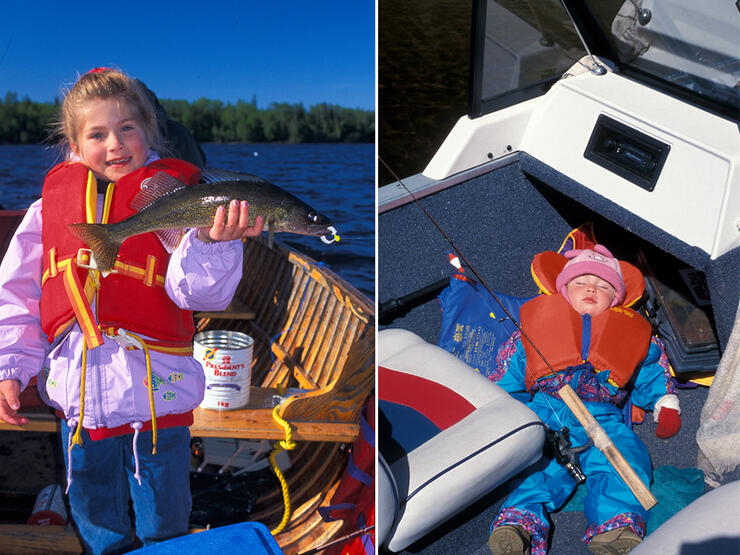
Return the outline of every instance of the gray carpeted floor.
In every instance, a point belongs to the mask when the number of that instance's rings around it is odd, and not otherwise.
[[[537,290],[530,276],[531,257],[536,253],[545,250],[557,250],[566,234],[585,221],[594,221],[597,239],[605,244],[620,258],[635,261],[638,248],[667,267],[681,262],[656,247],[523,173],[519,164],[513,164],[481,177],[425,198],[421,202],[453,240],[458,248],[494,290],[518,296],[535,295]],[[449,276],[452,272],[447,255],[454,250],[415,203],[381,214],[378,226],[378,303],[406,295]],[[506,494],[506,487],[500,487],[409,548],[403,553],[446,554],[486,554],[489,526]],[[695,437],[701,411],[708,389],[699,387],[679,391],[684,423],[679,434],[667,440],[655,438],[655,426],[650,416],[634,429],[648,447],[654,468],[667,465],[682,469],[696,467],[697,448]],[[441,321],[439,303],[433,299],[396,314],[392,321],[380,318],[381,327],[397,327],[413,331],[431,343],[437,344]],[[582,513],[561,511],[551,515],[553,526],[550,554],[568,555],[588,552],[581,540],[587,521]],[[734,472],[726,480],[740,479],[740,472]]]

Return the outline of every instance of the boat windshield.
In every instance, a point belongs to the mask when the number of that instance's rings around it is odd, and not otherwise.
[[[559,0],[480,0],[475,5],[473,63],[471,77],[471,117],[475,117],[544,93],[553,81],[561,77],[564,72],[586,54],[575,28]]]
[[[701,103],[721,106],[723,112],[737,115],[740,109],[740,15],[737,3],[726,0],[707,0],[703,3],[684,0],[596,0],[574,3],[569,14],[559,0],[480,0],[477,5],[471,96],[471,117],[477,116],[542,93],[586,53],[570,16],[578,23],[579,30],[590,51],[615,63],[620,70],[638,79],[647,79],[654,85],[663,84],[675,91],[686,93]]]
[[[612,3],[596,1],[588,2],[603,35],[609,40],[621,66],[630,66],[646,74],[674,84],[695,95],[729,107],[737,115],[740,104],[740,5],[726,0],[706,0],[699,2],[684,0],[626,0]]]

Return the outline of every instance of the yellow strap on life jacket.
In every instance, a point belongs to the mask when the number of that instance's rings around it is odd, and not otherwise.
[[[101,223],[108,223],[111,208],[112,204],[113,194],[115,186],[115,182],[110,182],[108,185],[105,196],[103,212],[101,220]],[[94,219],[93,222],[88,223],[94,223],[95,221]]]
[[[95,271],[90,269],[84,287],[80,280],[73,266],[72,259],[62,261],[56,261],[55,266],[58,272],[64,266],[64,272],[63,276],[66,293],[73,311],[83,333],[85,345],[90,349],[100,346],[103,342],[103,338],[90,304],[97,288],[99,281]],[[97,218],[97,183],[92,171],[89,171],[86,188],[85,205],[86,219],[87,223],[95,223]],[[113,193],[110,186],[108,193]]]
[[[57,275],[59,270],[57,264],[57,251],[56,247],[52,247],[49,251],[49,266],[48,273],[49,277],[54,277]]]
[[[156,266],[157,259],[154,256],[154,264],[148,260],[147,267],[143,267],[128,263],[124,263],[119,260],[116,261],[111,272],[117,274],[141,280],[147,285],[164,287],[165,283],[165,276],[161,274],[157,274],[153,271]],[[67,266],[72,265],[88,267],[90,262],[90,250],[82,247],[75,256],[56,261],[56,251],[53,247],[48,253],[50,260],[54,257],[54,269],[58,272],[64,270]],[[45,270],[42,276],[42,286],[49,279],[55,277],[56,274],[51,271],[51,264],[49,269]],[[99,272],[95,271],[92,278],[94,279],[98,276]]]
[[[97,182],[93,173],[90,169],[88,172],[88,177],[86,187],[85,205],[86,211],[86,223],[95,223],[97,218]]]
[[[151,287],[153,284],[156,277],[156,271],[158,263],[158,259],[152,255],[147,255],[147,261],[143,281],[145,286]]]
[[[73,269],[72,265],[67,265],[63,275],[65,289],[75,315],[84,336],[84,341],[86,346],[92,349],[102,345],[103,341],[103,337],[84,291],[77,274]]]
[[[160,274],[156,274],[157,261],[156,257],[149,255],[146,267],[142,267],[126,263],[116,260],[111,273],[115,273],[143,281],[145,285],[151,286],[156,285],[164,287],[165,281],[165,276]]]

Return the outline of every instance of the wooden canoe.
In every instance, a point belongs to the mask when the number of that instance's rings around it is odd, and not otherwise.
[[[276,538],[285,553],[300,553],[330,542],[342,527],[342,521],[325,523],[316,509],[328,504],[344,472],[350,444],[358,437],[360,415],[374,387],[375,315],[371,300],[328,268],[293,250],[277,244],[271,247],[261,238],[244,242],[244,277],[230,306],[223,312],[195,313],[196,331],[215,330],[241,331],[254,338],[251,390],[248,406],[240,410],[220,411],[196,408],[192,437],[222,437],[277,440],[285,437],[285,430],[274,421],[269,400],[291,388],[303,390],[280,403],[279,416],[289,423],[296,446],[289,454],[291,464],[285,475],[292,509],[290,519]],[[77,552],[78,541],[72,532],[59,527],[42,531],[37,527],[0,524],[0,540],[13,552],[46,553],[62,549],[67,553]],[[277,487],[259,496],[249,519],[261,522],[273,530],[283,519],[284,503],[281,489]],[[57,431],[58,422],[48,410],[42,408],[24,412],[32,420],[21,431]],[[12,233],[23,214],[20,210],[0,212],[0,231]],[[0,430],[19,430],[1,422]]]

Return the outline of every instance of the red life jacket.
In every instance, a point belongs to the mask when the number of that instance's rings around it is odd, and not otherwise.
[[[157,236],[152,232],[130,237],[123,242],[117,258],[115,272],[103,277],[79,264],[89,260],[87,246],[69,231],[68,224],[94,221],[96,216],[97,185],[93,174],[82,163],[60,163],[47,174],[42,193],[42,242],[44,250],[41,305],[41,325],[50,342],[76,319],[81,320],[79,311],[96,296],[96,314],[92,315],[92,327],[96,326],[95,318],[101,328],[121,328],[171,343],[173,347],[190,344],[194,330],[191,312],[180,309],[169,298],[164,288],[164,278],[170,257]],[[189,185],[197,183],[201,171],[196,166],[177,159],[161,159],[129,174],[110,186],[106,197],[107,223],[113,223],[135,214],[129,203],[139,191],[142,180],[160,171],[164,171]],[[99,330],[85,329],[82,322],[83,332],[99,334]],[[96,290],[96,278],[100,285]]]
[[[523,305],[520,314],[522,328],[556,372],[589,361],[597,371],[610,369],[610,379],[620,387],[624,387],[647,354],[651,338],[651,327],[648,321],[635,311],[621,306],[609,309],[591,318],[590,335],[584,330],[583,319],[560,294],[538,296]],[[548,367],[526,338],[522,338],[526,356],[525,382],[527,389],[531,389],[539,378],[552,375]],[[583,340],[589,340],[586,361],[582,355]]]

